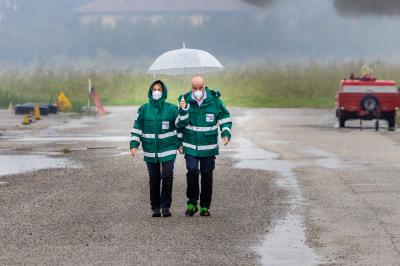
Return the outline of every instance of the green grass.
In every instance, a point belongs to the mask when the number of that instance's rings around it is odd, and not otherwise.
[[[351,63],[335,63],[322,65],[314,63],[309,63],[301,66],[293,65],[282,67],[274,66],[262,69],[249,67],[238,68],[206,76],[208,86],[213,89],[218,90],[222,93],[222,99],[228,106],[259,107],[289,107],[332,108],[334,104],[334,97],[339,85],[340,80],[348,76],[350,72],[359,72],[362,64],[355,62]],[[0,74],[0,107],[6,108],[11,100],[14,104],[28,102],[54,102],[59,91],[63,90],[72,102],[74,111],[78,111],[87,101],[87,79],[91,78],[97,90],[104,105],[138,105],[147,101],[147,92],[149,84],[155,79],[151,76],[143,74],[134,74],[127,72],[91,73],[84,73],[76,71],[71,71],[63,73],[56,73],[47,70],[39,69],[28,73],[11,71]],[[178,96],[183,92],[189,90],[189,77],[184,79],[185,86],[182,86],[182,77],[173,77],[159,76],[168,86],[170,91],[168,101],[175,103]],[[372,65],[377,76],[382,79],[392,79],[400,81],[400,65],[387,65],[377,62]]]
[[[397,111],[396,118],[396,125],[400,125],[400,111]]]

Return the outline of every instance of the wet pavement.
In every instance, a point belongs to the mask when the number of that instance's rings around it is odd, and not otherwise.
[[[290,192],[290,206],[298,206],[287,210],[286,216],[271,227],[265,237],[265,242],[258,250],[263,255],[262,262],[267,265],[280,265],[283,261],[290,265],[309,265],[311,259],[307,254],[317,254],[316,264],[321,265],[397,265],[400,260],[399,244],[400,222],[400,207],[397,200],[400,193],[400,182],[397,177],[400,170],[399,149],[400,137],[398,132],[389,132],[384,127],[377,132],[365,122],[363,131],[352,126],[344,129],[335,128],[334,112],[327,110],[299,109],[258,109],[247,111],[241,119],[247,126],[241,132],[251,143],[241,140],[237,140],[254,150],[253,160],[241,160],[236,165],[252,169],[257,168],[276,172],[284,178],[275,180]],[[294,263],[289,255],[281,250],[290,250],[292,243],[303,243],[313,251],[304,250],[297,255],[295,248],[289,253],[300,259]],[[266,151],[265,160],[258,157],[262,150]],[[301,200],[296,200],[298,195],[297,188],[301,193]],[[265,243],[269,238],[274,243],[269,245]],[[297,226],[297,233],[290,231]],[[251,117],[259,119],[251,121]],[[251,152],[246,152],[252,158]]]
[[[246,169],[257,169],[276,172],[280,175],[279,179],[275,181],[278,186],[290,192],[289,197],[281,200],[280,204],[286,204],[290,206],[287,214],[273,222],[274,226],[271,232],[265,235],[263,242],[256,250],[261,256],[261,263],[264,265],[316,265],[318,261],[318,257],[315,253],[312,248],[306,245],[306,239],[304,222],[304,218],[297,214],[299,209],[303,208],[302,204],[304,200],[301,193],[297,178],[294,171],[296,167],[302,166],[308,164],[305,162],[293,162],[280,159],[279,154],[261,149],[243,137],[236,137],[235,143],[237,143],[237,152],[233,157],[239,160],[234,167]],[[272,142],[275,143],[286,143],[284,142]]]
[[[10,175],[32,171],[43,169],[51,168],[55,168],[78,167],[73,162],[67,159],[63,158],[54,158],[42,155],[0,155],[0,175]]]
[[[0,220],[0,264],[5,265],[27,264],[32,265],[96,265],[256,265],[260,260],[259,255],[252,247],[262,240],[268,221],[261,217],[276,217],[281,210],[270,210],[262,207],[271,204],[285,192],[272,184],[272,175],[263,171],[234,168],[231,158],[224,155],[228,150],[218,157],[215,174],[214,197],[210,218],[195,217],[191,218],[184,217],[186,180],[183,156],[178,156],[175,172],[172,217],[168,219],[152,219],[148,199],[148,179],[142,151],[135,159],[129,155],[128,142],[130,128],[136,110],[115,108],[110,116],[97,118],[66,118],[43,120],[28,128],[20,127],[19,122],[10,118],[5,129],[0,128],[3,134],[0,140],[1,155],[19,166],[19,171],[0,176]],[[65,166],[66,161],[78,164],[80,168]],[[39,167],[21,168],[25,164]]]
[[[59,265],[164,265],[385,265],[395,265],[399,261],[400,225],[400,183],[398,176],[400,169],[400,136],[397,132],[375,131],[366,124],[363,130],[353,128],[335,129],[334,111],[328,110],[288,109],[231,109],[234,118],[233,141],[228,147],[221,147],[221,154],[218,158],[215,176],[213,202],[210,220],[199,217],[186,218],[184,214],[186,181],[183,156],[177,156],[174,184],[173,215],[170,219],[151,219],[148,199],[148,179],[142,152],[135,158],[131,157],[128,148],[129,132],[137,107],[108,108],[111,114],[105,117],[77,116],[66,114],[51,116],[29,127],[20,126],[19,118],[0,110],[0,169],[4,169],[0,176],[0,265]]]

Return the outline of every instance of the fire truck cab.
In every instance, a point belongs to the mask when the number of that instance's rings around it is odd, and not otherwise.
[[[371,120],[376,119],[376,129],[379,129],[379,120],[387,120],[388,124],[389,130],[395,130],[396,124],[396,112],[400,106],[400,90],[397,86],[395,81],[391,80],[377,80],[374,78],[368,78],[366,79],[350,79],[342,80],[340,86],[339,90],[336,96],[336,117],[337,115],[340,129],[344,127],[347,120],[355,119],[366,120]]]

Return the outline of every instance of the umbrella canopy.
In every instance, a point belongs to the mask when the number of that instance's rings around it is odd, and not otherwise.
[[[173,50],[165,53],[158,57],[151,66],[148,71],[149,74],[181,75],[192,74],[200,74],[212,72],[222,71],[223,67],[221,63],[212,55],[205,51],[194,49],[187,49],[184,44],[182,49]]]

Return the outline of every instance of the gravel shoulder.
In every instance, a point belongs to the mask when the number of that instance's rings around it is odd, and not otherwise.
[[[286,192],[273,184],[274,175],[264,171],[237,169],[226,151],[217,159],[211,218],[196,217],[188,218],[184,216],[186,183],[183,157],[179,156],[176,163],[172,217],[156,219],[150,217],[148,178],[142,155],[134,159],[125,154],[128,142],[71,141],[67,142],[13,141],[1,139],[2,154],[30,154],[62,151],[68,149],[68,153],[60,153],[51,157],[66,158],[78,164],[79,168],[47,169],[13,175],[1,176],[0,181],[8,183],[0,188],[0,265],[30,264],[53,265],[158,265],[162,264],[189,265],[256,265],[260,258],[254,248],[268,230],[268,223],[284,212],[284,208],[265,208],[274,204],[275,199],[285,196]],[[110,117],[100,118],[85,117],[81,122],[70,122],[70,118],[54,119],[52,127],[49,121],[36,123],[33,129],[27,131],[30,136],[38,137],[71,136],[91,136],[95,139],[97,135],[122,136],[128,133],[135,110],[120,108],[114,108]],[[85,150],[81,147],[114,146],[116,148]],[[10,125],[5,134],[19,129]]]

